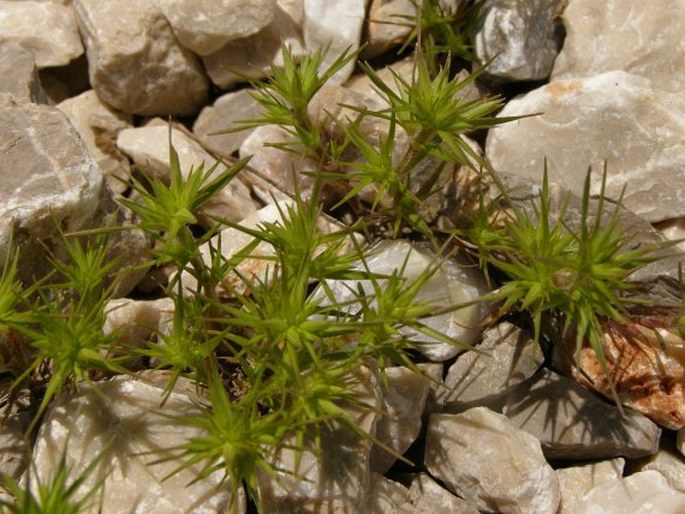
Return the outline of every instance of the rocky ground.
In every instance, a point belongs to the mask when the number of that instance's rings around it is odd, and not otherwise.
[[[250,227],[281,216],[273,201],[285,202],[294,185],[291,169],[308,170],[317,164],[263,144],[289,137],[274,125],[219,136],[213,134],[259,112],[243,77],[261,78],[281,59],[280,46],[286,43],[296,57],[330,44],[329,57],[366,43],[360,58],[389,62],[398,75],[411,76],[411,56],[396,61],[395,50],[410,29],[379,22],[414,12],[408,0],[119,0],[0,0],[0,258],[8,259],[13,243],[20,249],[19,274],[27,282],[47,271],[46,249],[59,248],[60,233],[131,221],[131,215],[116,199],[131,192],[125,182],[133,170],[147,177],[169,178],[168,120],[173,119],[172,138],[184,170],[222,158],[252,156],[249,166],[260,173],[235,180],[204,208],[203,216],[217,215]],[[326,435],[320,456],[306,451],[298,461],[287,448],[278,454],[280,468],[296,473],[257,477],[261,512],[456,513],[674,513],[685,512],[685,344],[677,333],[664,330],[637,348],[627,333],[608,339],[612,374],[620,376],[621,413],[591,352],[581,354],[582,374],[548,361],[525,328],[506,321],[482,331],[479,327],[489,308],[479,305],[429,318],[433,327],[483,351],[469,353],[432,340],[422,347],[421,374],[399,366],[388,368],[385,384],[369,372],[358,394],[377,409],[355,414],[359,426],[414,465],[402,462],[378,445],[339,431]],[[513,190],[523,203],[538,186],[545,160],[556,192],[581,196],[587,169],[607,169],[606,196],[617,199],[625,187],[620,225],[639,242],[685,237],[685,39],[685,0],[652,0],[647,9],[639,0],[488,0],[489,11],[474,41],[479,59],[492,60],[483,79],[466,93],[501,92],[509,100],[499,116],[534,115],[492,129],[483,140],[483,154],[508,181],[527,186]],[[67,464],[77,473],[104,451],[84,490],[105,478],[103,513],[212,513],[226,510],[230,493],[219,472],[194,483],[200,468],[194,465],[164,480],[177,465],[149,452],[182,444],[199,429],[172,423],[170,415],[196,412],[197,390],[181,380],[162,408],[159,400],[167,380],[164,371],[141,370],[137,375],[82,385],[52,402],[30,447],[23,435],[31,419],[18,402],[11,411],[3,398],[6,421],[0,428],[0,472],[20,479],[31,455],[38,477],[52,474],[65,448]],[[166,297],[153,298],[168,269],[120,273],[103,332],[121,331],[121,344],[144,346],[151,335],[167,330],[174,304]],[[351,62],[317,95],[311,116],[342,115],[341,103],[369,108],[381,100]],[[483,275],[444,260],[421,294],[445,305],[471,301],[488,291]],[[431,251],[400,240],[387,242],[368,266],[379,273],[390,273],[405,261],[408,278],[437,262]],[[655,299],[677,291],[679,250],[673,256],[644,269],[634,279],[650,285]],[[146,262],[151,242],[141,231],[124,231],[110,239],[110,254],[122,257],[121,270]],[[245,245],[245,233],[227,231],[222,238],[222,253],[230,256]],[[11,363],[0,362],[4,379],[11,381]],[[240,494],[240,511],[255,508]],[[328,284],[343,298],[346,284]],[[387,68],[378,73],[390,82]],[[592,191],[599,192],[598,173]]]

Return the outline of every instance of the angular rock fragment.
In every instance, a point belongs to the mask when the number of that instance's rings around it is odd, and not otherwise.
[[[42,68],[65,65],[83,53],[83,46],[80,39],[77,24],[71,7],[52,2],[21,1],[0,1],[0,45],[10,41],[18,43],[23,47],[33,53],[37,67]]]
[[[303,34],[306,47],[310,52],[325,47],[329,48],[321,69],[326,69],[346,50],[353,52],[359,48],[362,29],[366,14],[366,0],[349,0],[345,2],[322,2],[318,0],[303,0],[304,11]],[[331,78],[330,84],[342,84],[351,74],[354,67],[354,61],[347,64]]]
[[[422,473],[412,478],[409,490],[411,504],[413,509],[412,513],[431,514],[478,514],[479,510],[467,501],[456,496],[440,485],[427,474]]]
[[[117,333],[118,337],[113,343],[114,347],[128,351],[134,349],[145,348],[152,337],[165,332],[172,320],[174,309],[174,301],[170,298],[166,297],[156,300],[134,300],[126,298],[111,300],[105,305],[105,322],[103,328],[103,335]],[[127,364],[130,370],[132,364]]]
[[[650,79],[655,88],[680,93],[685,76],[685,41],[682,36],[685,31],[685,0],[652,0],[648,9],[643,9],[644,5],[640,0],[607,0],[600,2],[592,0],[570,0],[563,14],[566,36],[563,48],[554,64],[552,79],[565,79],[598,75],[611,70],[622,70]]]
[[[130,164],[127,158],[116,146],[116,139],[119,132],[124,129],[131,127],[132,121],[131,116],[114,110],[102,102],[92,89],[82,94],[64,101],[56,106],[70,119],[72,124],[84,141],[90,153],[95,159],[101,168],[110,189],[116,193],[122,193],[127,187],[126,182],[129,178]]]
[[[306,173],[317,170],[317,163],[298,152],[285,152],[281,149],[268,145],[274,143],[295,143],[294,137],[284,129],[276,125],[263,125],[256,128],[243,142],[240,147],[239,154],[241,158],[251,156],[249,166],[260,173],[267,183],[266,202],[271,191],[277,192],[281,190],[293,194],[296,186],[300,194],[304,197],[310,196],[313,183],[312,177]]]
[[[528,81],[544,79],[550,75],[556,57],[562,42],[558,17],[568,0],[491,0],[485,5],[486,13],[481,27],[475,37],[475,53],[482,63],[490,61],[486,69],[488,75],[504,81]]]
[[[593,489],[609,482],[622,478],[625,461],[621,458],[565,468],[556,470],[561,496],[561,500],[558,514],[583,514],[578,509],[577,505],[584,495]]]
[[[187,48],[200,55],[206,55],[219,49],[231,40],[240,39],[254,34],[270,23],[273,19],[276,0],[160,0],[160,8],[169,22],[178,41]]]
[[[169,127],[159,119],[147,126],[127,129],[120,132],[117,138],[117,147],[131,157],[139,171],[151,177],[166,181],[170,181],[169,140]],[[216,216],[233,221],[239,221],[256,210],[256,204],[250,196],[249,189],[236,177],[222,190],[201,207],[200,211],[203,216]],[[182,174],[186,180],[192,170],[197,170],[202,164],[207,172],[217,161],[197,143],[178,129],[171,129],[171,143],[178,154]],[[218,174],[224,170],[224,166],[220,162],[214,173]],[[209,218],[202,218],[202,222],[208,225],[214,224]]]
[[[541,442],[546,458],[570,459],[577,460],[623,456],[633,458],[654,454],[658,450],[661,430],[647,418],[632,410],[624,409],[624,417],[617,408],[606,403],[573,381],[557,374],[544,367],[534,378],[521,384],[508,398],[503,412],[514,426],[535,436]]]
[[[227,510],[230,500],[230,484],[220,471],[196,481],[202,468],[201,463],[179,470],[179,462],[173,459],[160,462],[161,452],[185,443],[191,438],[204,435],[199,428],[183,423],[178,416],[198,414],[197,406],[185,395],[172,392],[164,404],[160,406],[164,390],[127,377],[119,377],[110,381],[81,386],[75,395],[62,398],[50,406],[39,432],[33,455],[38,478],[45,481],[56,471],[61,455],[66,452],[66,463],[75,478],[100,454],[100,459],[94,470],[88,474],[78,494],[85,494],[103,478],[105,490],[103,512],[114,514],[128,514],[135,511],[143,511],[150,514],[183,514],[189,512],[219,512]],[[243,494],[237,502],[240,512],[244,512],[245,505]],[[97,513],[97,501],[87,513]]]
[[[378,473],[372,473],[370,485],[369,489],[368,502],[362,511],[377,514],[414,514],[418,511],[414,510],[410,502],[410,494],[406,487],[399,483],[386,478]]]
[[[71,232],[90,227],[102,221],[102,208],[106,195],[102,172],[65,115],[53,107],[17,101],[9,95],[0,95],[0,146],[3,150],[0,168],[0,263],[10,255],[12,245],[20,251],[19,274],[28,283],[51,269],[45,250],[61,247],[62,239],[59,230]]]
[[[226,134],[216,134],[219,132],[237,128],[241,125],[235,122],[259,118],[261,108],[258,102],[250,95],[255,92],[248,89],[241,90],[224,94],[215,101],[213,105],[205,107],[198,116],[193,126],[193,132],[206,148],[223,156],[227,156],[238,150],[245,139],[252,133],[254,129],[248,129]]]
[[[382,386],[383,392],[381,407],[381,415],[376,426],[376,439],[396,453],[392,454],[379,445],[374,445],[371,454],[371,469],[376,472],[382,474],[386,472],[397,459],[396,455],[402,455],[415,440],[421,428],[421,420],[423,411],[429,391],[429,379],[405,367],[391,367],[385,369],[386,381]]]
[[[665,221],[657,225],[657,227],[667,239],[671,240],[678,241],[677,246],[681,251],[685,252],[685,217],[684,217],[674,219]]]
[[[22,412],[12,406],[6,405],[0,410],[0,414],[2,421],[0,424],[0,447],[2,450],[0,453],[0,475],[9,477],[18,482],[27,467],[27,457],[28,451],[27,442],[24,435],[30,423],[30,419],[27,411]],[[5,343],[0,340],[0,344]]]
[[[430,474],[442,481],[450,490],[464,498],[481,511],[528,514],[539,513],[555,514],[560,500],[558,480],[553,470],[545,460],[538,440],[529,434],[514,427],[507,418],[482,407],[478,407],[457,415],[447,414],[433,414],[429,421],[426,445],[425,464]]]
[[[685,459],[682,454],[670,449],[662,448],[655,454],[649,458],[637,464],[637,470],[642,471],[655,470],[665,477],[670,487],[682,493],[685,493]]]
[[[0,43],[0,92],[9,93],[18,99],[36,103],[48,103],[40,81],[34,55],[17,42]]]
[[[357,264],[356,269],[382,274],[398,273],[409,285],[429,270],[435,268],[434,272],[413,298],[415,303],[427,303],[437,310],[473,302],[488,291],[482,276],[474,269],[461,266],[449,259],[440,260],[429,250],[416,247],[404,240],[382,241],[368,252],[364,263]],[[474,343],[480,334],[480,324],[487,311],[487,307],[477,302],[471,305],[442,314],[426,317],[420,320],[428,328],[453,339],[457,344],[441,342],[431,336],[407,327],[401,328],[401,333],[416,344],[417,349],[430,360],[441,362],[455,356]],[[375,294],[372,282],[368,280],[353,281],[349,280],[327,281],[328,301],[344,304],[352,303],[344,309],[354,312],[361,307],[354,301],[356,292],[362,289],[370,298]],[[385,287],[386,279],[378,278],[377,282],[381,289]],[[324,296],[323,288],[317,292]]]
[[[683,356],[683,339],[672,330],[650,325],[651,320],[646,318],[624,325],[612,322],[605,322],[603,336],[603,351],[607,360],[608,376],[592,348],[582,348],[577,363],[577,369],[572,369],[575,379],[611,399],[613,398],[611,379],[618,399],[622,405],[635,409],[665,428],[676,430],[685,427],[685,360]]]
[[[680,95],[655,90],[648,79],[620,71],[612,71],[594,77],[554,81],[508,103],[498,116],[537,115],[502,125],[489,131],[486,147],[486,155],[496,169],[540,182],[546,159],[550,182],[556,182],[578,196],[582,196],[583,184],[589,165],[594,171],[592,178],[592,194],[598,194],[605,162],[607,170],[606,196],[617,200],[626,185],[623,205],[651,222],[685,216],[685,127],[685,99]]]
[[[259,79],[268,75],[272,66],[283,66],[282,51],[283,46],[288,47],[294,59],[298,61],[304,56],[305,52],[299,27],[285,11],[276,6],[273,15],[273,21],[257,33],[247,37],[229,42],[217,50],[202,57],[203,63],[212,82],[218,86],[225,89],[250,79]]]
[[[685,511],[685,494],[672,489],[662,475],[655,471],[642,471],[621,479],[616,479],[599,485],[586,494],[577,504],[576,513],[583,513],[622,514],[628,513],[635,514],[678,514]]]
[[[147,0],[123,0],[115,2],[108,0],[74,0],[73,4],[87,51],[91,84],[101,99],[113,107],[127,113],[149,116],[161,115],[184,116],[195,114],[205,101],[209,84],[203,68],[195,55],[178,44],[169,25],[159,8],[158,3]]]
[[[444,391],[441,398],[447,410],[455,412],[477,406],[485,406],[495,411],[501,411],[509,393],[522,382],[528,379],[537,371],[544,361],[544,356],[539,346],[530,335],[509,323],[503,322],[483,333],[483,342],[477,348],[479,352],[469,352],[461,355],[449,369],[444,385]]]

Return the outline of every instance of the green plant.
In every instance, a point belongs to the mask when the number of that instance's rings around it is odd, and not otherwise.
[[[502,302],[502,312],[525,311],[530,313],[533,323],[535,340],[539,341],[544,327],[554,330],[553,317],[561,316],[561,338],[572,335],[576,354],[587,341],[606,370],[606,362],[602,342],[602,319],[609,319],[624,324],[627,320],[626,306],[636,300],[627,294],[635,287],[626,280],[633,272],[655,259],[654,248],[643,247],[629,249],[629,236],[623,234],[617,223],[621,200],[607,219],[604,192],[606,172],[602,175],[602,185],[594,213],[590,209],[590,171],[586,177],[578,230],[571,229],[565,220],[566,208],[562,208],[556,221],[552,221],[547,173],[545,169],[539,200],[533,204],[534,215],[530,216],[522,208],[514,208],[512,217],[505,220],[493,220],[483,211],[472,227],[466,231],[468,238],[475,243],[481,261],[503,272],[503,284],[490,295],[490,299]]]
[[[25,486],[18,483],[10,477],[4,475],[1,480],[15,499],[10,502],[0,499],[0,513],[13,514],[78,514],[94,505],[95,496],[98,491],[102,492],[104,481],[101,481],[84,493],[82,487],[98,463],[99,457],[91,463],[74,479],[70,481],[70,471],[66,463],[66,451],[63,450],[56,471],[49,481],[44,481],[38,477],[34,462],[31,466],[27,475],[27,482]],[[100,513],[102,510],[102,497],[100,497]]]
[[[445,58],[460,58],[466,61],[473,62],[477,60],[473,48],[473,42],[476,32],[480,28],[485,13],[484,6],[485,0],[467,0],[459,2],[454,11],[440,0],[410,0],[416,12],[415,16],[398,16],[409,22],[413,27],[400,51],[404,51],[408,46],[415,46],[431,70],[435,73]]]

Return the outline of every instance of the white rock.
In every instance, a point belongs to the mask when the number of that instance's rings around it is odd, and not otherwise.
[[[6,405],[0,411],[0,416],[2,416],[2,423],[0,423],[0,447],[2,450],[0,453],[0,475],[10,477],[16,481],[20,479],[27,466],[27,460],[28,450],[27,441],[24,435],[30,422],[26,412],[21,412],[14,408],[8,413],[10,406]],[[2,340],[1,342],[4,346],[7,342]]]
[[[465,500],[456,496],[440,485],[427,474],[421,473],[412,479],[409,490],[411,502],[414,514],[478,514],[478,510],[472,505]]]
[[[680,454],[663,448],[645,462],[640,462],[636,468],[640,471],[655,470],[662,474],[666,479],[670,487],[682,493],[685,493],[685,458]]]
[[[452,413],[475,406],[488,406],[493,410],[500,411],[507,395],[519,384],[531,377],[544,362],[544,356],[539,346],[528,333],[507,322],[503,322],[483,333],[483,341],[478,347],[479,352],[469,352],[463,355],[451,366],[445,379],[445,389],[442,400]]]
[[[185,116],[195,114],[205,101],[209,83],[202,67],[196,56],[178,44],[168,23],[161,12],[157,1],[143,0],[74,0],[73,4],[87,51],[91,85],[103,101],[124,112],[148,116],[162,115]]]
[[[117,332],[118,336],[113,345],[127,349],[134,348],[144,348],[151,337],[165,332],[171,321],[174,310],[174,303],[172,299],[167,297],[148,301],[124,298],[111,300],[105,305],[105,321],[102,334],[107,335]]]
[[[502,125],[489,132],[486,147],[486,155],[495,169],[540,181],[543,173],[544,162],[547,158],[550,181],[557,183],[582,197],[583,182],[589,165],[594,170],[592,193],[598,194],[604,161],[607,165],[607,196],[617,199],[626,185],[623,205],[652,222],[685,216],[685,97],[654,90],[648,79],[618,71],[582,79],[558,80],[509,102],[499,116],[541,114]]]
[[[657,225],[657,227],[668,240],[677,240],[679,241],[676,246],[685,252],[685,217],[665,221]]]
[[[582,514],[578,510],[578,503],[582,497],[594,488],[622,477],[625,459],[619,458],[579,466],[557,469],[556,474],[559,482],[561,501],[557,514]]]
[[[40,80],[34,56],[32,52],[26,49],[18,43],[8,41],[0,45],[0,92],[10,93],[18,99],[38,103],[47,103],[47,99]]]
[[[650,79],[654,87],[677,93],[682,93],[682,85],[685,80],[685,40],[682,36],[685,31],[685,0],[652,0],[649,4],[649,9],[645,9],[642,0],[607,0],[600,2],[592,0],[570,0],[563,14],[566,36],[563,48],[555,62],[552,74],[552,79],[563,79],[596,75],[613,70],[623,70]]]
[[[416,512],[410,502],[410,497],[408,489],[401,484],[385,477],[378,473],[372,473],[368,497],[368,503],[362,511],[375,514],[415,514]]]
[[[584,496],[578,503],[575,513],[580,514],[682,514],[685,510],[685,494],[671,488],[664,477],[658,471],[642,471],[621,479],[616,479],[597,486]]]
[[[303,0],[276,0],[278,7],[289,15],[293,20],[297,26],[301,26],[303,19],[304,14],[303,7]]]
[[[348,0],[344,2],[337,1],[303,0],[304,10],[303,32],[305,45],[311,51],[330,45],[321,69],[327,69],[345,50],[356,51],[360,44],[361,34],[366,14],[366,6],[367,0]],[[351,74],[354,67],[354,59],[332,77],[330,84],[342,84]]]
[[[676,445],[678,450],[681,454],[685,456],[685,428],[681,429],[677,432],[677,438]]]
[[[240,147],[239,154],[241,158],[251,156],[249,166],[259,172],[263,177],[274,185],[276,190],[280,189],[290,193],[294,193],[296,183],[301,194],[305,197],[310,194],[313,181],[306,173],[316,171],[317,163],[312,159],[307,158],[296,152],[285,152],[267,144],[271,143],[294,142],[294,137],[284,129],[274,125],[263,125],[256,128],[243,142]]]
[[[430,418],[428,427],[425,458],[426,467],[432,475],[443,482],[452,491],[464,498],[482,511],[492,512],[530,514],[537,513],[555,514],[560,500],[559,485],[553,470],[545,460],[538,440],[527,433],[513,427],[506,418],[480,406],[457,415],[445,414],[433,414]]]
[[[229,88],[234,85],[245,81],[246,77],[250,79],[258,79],[268,75],[272,66],[283,66],[282,51],[283,46],[288,47],[295,60],[299,61],[305,54],[304,48],[298,24],[283,10],[276,6],[273,11],[273,21],[256,34],[248,37],[232,41],[219,49],[202,57],[203,62],[209,76],[213,83],[222,88]]]
[[[276,0],[160,0],[160,8],[168,20],[179,42],[186,47],[200,55],[206,55],[219,49],[229,41],[246,37],[254,34],[270,23],[273,19]]]
[[[102,102],[93,90],[89,90],[75,97],[70,98],[56,105],[70,120],[76,130],[83,139],[90,153],[101,167],[108,185],[113,192],[122,193],[128,187],[123,181],[128,181],[130,170],[130,164],[127,158],[116,146],[116,137],[121,130],[131,127],[133,117],[114,110]]]
[[[56,471],[62,453],[66,451],[66,463],[75,478],[102,452],[102,457],[94,471],[89,474],[79,490],[81,495],[93,488],[99,479],[105,478],[103,514],[129,514],[133,512],[152,514],[218,513],[225,512],[230,501],[230,483],[225,482],[220,471],[191,484],[203,467],[200,463],[173,474],[181,462],[173,459],[156,463],[165,453],[161,451],[183,444],[191,438],[203,435],[201,430],[180,420],[178,416],[198,414],[197,408],[186,395],[171,393],[164,406],[160,407],[163,390],[126,377],[118,377],[111,381],[82,386],[75,396],[62,398],[50,406],[38,435],[33,456],[36,463],[38,477],[44,481]],[[244,495],[238,500],[239,512],[245,512]],[[87,513],[97,513],[97,503]]]
[[[215,101],[213,105],[205,107],[198,116],[193,126],[193,132],[203,144],[208,149],[222,155],[229,155],[238,150],[243,142],[255,129],[248,129],[226,134],[215,134],[219,132],[237,128],[241,125],[235,122],[259,118],[258,117],[261,112],[260,104],[251,96],[255,92],[248,89],[242,89],[237,91],[224,94]]]
[[[131,157],[139,170],[149,176],[166,181],[170,180],[169,159],[169,127],[163,123],[154,123],[144,127],[131,128],[121,131],[117,138],[117,147]],[[218,216],[233,221],[239,221],[256,210],[256,204],[250,197],[249,189],[236,177],[221,191],[200,208],[201,214]],[[185,179],[189,176],[191,169],[196,170],[201,164],[208,171],[217,161],[198,144],[178,129],[172,129],[171,139],[174,147],[178,154],[182,174]],[[221,173],[225,167],[220,163],[215,170],[215,174]],[[212,224],[209,219],[202,219],[203,223]]]
[[[395,454],[391,454],[378,444],[373,446],[371,456],[371,464],[372,470],[381,474],[388,471],[397,458],[395,455],[402,455],[415,440],[421,428],[423,411],[429,391],[429,379],[405,367],[391,367],[385,369],[386,379],[382,386],[383,394],[381,408],[382,413],[376,427],[376,437],[378,441],[393,450]]]
[[[16,42],[33,53],[38,67],[42,68],[66,65],[72,60],[81,55],[84,50],[79,35],[77,24],[71,7],[64,6],[57,3],[29,1],[20,2],[8,1],[0,1],[0,45],[10,41]]]
[[[57,109],[49,106],[16,101],[10,94],[0,94],[0,146],[3,150],[0,167],[0,262],[4,262],[10,250],[9,245],[21,233],[20,275],[28,282],[34,274],[38,276],[52,267],[48,264],[44,244],[55,247],[61,244],[57,227],[66,232],[79,231],[102,221],[100,209],[106,196],[102,172],[65,115]]]
[[[433,253],[425,249],[420,249],[405,240],[383,241],[368,252],[365,262],[357,264],[355,268],[381,274],[390,274],[397,272],[410,284],[433,266],[438,268],[414,297],[415,302],[425,302],[437,309],[455,306],[476,300],[487,292],[484,279],[476,270],[459,265],[448,259],[439,262]],[[443,361],[453,357],[475,342],[480,333],[480,324],[487,310],[486,306],[477,303],[447,313],[426,317],[420,321],[428,327],[457,341],[460,346],[438,341],[430,336],[419,333],[412,329],[402,329],[402,333],[411,340],[417,342],[417,349],[430,360]],[[360,288],[373,297],[374,289],[371,281],[365,280],[357,281],[342,280],[329,281],[327,285],[336,302],[341,303],[351,302],[355,299],[351,291],[356,291]],[[379,286],[383,289],[386,279],[377,279]],[[354,302],[347,309],[354,311]],[[320,289],[319,294],[325,294]],[[369,305],[374,306],[374,300]]]

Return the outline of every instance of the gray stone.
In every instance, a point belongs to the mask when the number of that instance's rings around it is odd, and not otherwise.
[[[460,356],[450,368],[446,377],[444,393],[441,398],[447,410],[456,412],[477,406],[485,406],[495,411],[501,412],[508,394],[522,382],[530,378],[540,367],[544,361],[544,356],[539,346],[528,333],[504,321],[483,333],[483,343],[478,345],[476,351],[468,352]]]
[[[80,39],[76,22],[71,8],[57,3],[28,1],[21,2],[5,1],[0,1],[0,45],[8,41],[14,41],[33,53],[38,68],[65,65],[83,53],[83,46]]]
[[[77,96],[66,100],[56,106],[69,118],[72,124],[84,141],[91,155],[97,162],[101,168],[110,189],[117,194],[126,191],[130,170],[130,164],[127,158],[116,146],[116,139],[119,132],[132,126],[132,116],[114,110],[102,102],[92,89]]]
[[[360,512],[379,514],[415,514],[416,512],[410,502],[410,495],[408,489],[401,484],[385,477],[378,473],[372,473],[371,478],[368,497],[368,503]]]
[[[482,63],[492,60],[486,69],[488,74],[501,80],[514,81],[540,80],[549,76],[562,42],[560,35],[560,22],[558,18],[568,0],[489,0],[484,7],[487,11],[482,25],[475,37],[475,53]]]
[[[563,14],[563,18],[567,33],[564,45],[554,65],[552,76],[554,80],[596,75],[613,70],[623,70],[650,79],[655,88],[681,94],[685,73],[685,41],[682,36],[685,31],[685,0],[652,0],[649,4],[649,9],[645,9],[642,0],[607,0],[600,2],[592,0],[570,0]]]
[[[122,0],[114,3],[109,0],[74,0],[73,4],[87,51],[91,84],[101,99],[115,108],[128,113],[150,116],[161,115],[184,116],[195,114],[205,102],[209,83],[201,64],[195,55],[178,44],[168,23],[160,10],[157,2],[146,0]]]
[[[664,221],[656,226],[668,240],[678,241],[676,246],[683,252],[685,252],[685,217]]]
[[[409,490],[410,498],[414,514],[478,514],[478,510],[475,507],[465,500],[456,496],[441,486],[427,474],[422,473],[412,478]]]
[[[665,477],[670,487],[682,493],[685,493],[685,457],[676,451],[670,449],[662,448],[654,455],[637,465],[637,470],[642,471],[652,470],[657,471]]]
[[[112,343],[115,350],[121,349],[127,352],[131,350],[145,348],[147,344],[160,334],[165,333],[170,325],[174,310],[174,303],[171,298],[165,297],[160,299],[146,301],[121,298],[108,301],[105,307],[105,321],[102,332],[105,336],[116,333],[118,338]],[[128,369],[143,367],[141,362],[127,362]]]
[[[295,143],[295,138],[284,129],[276,125],[263,125],[256,128],[243,142],[240,147],[239,154],[241,158],[251,156],[249,166],[260,174],[264,181],[263,187],[267,188],[264,201],[268,201],[271,192],[278,194],[281,191],[294,195],[296,183],[301,195],[306,198],[310,195],[313,182],[313,178],[305,173],[317,170],[317,163],[312,159],[305,157],[299,151],[287,152],[269,145],[271,143]],[[294,151],[299,148],[293,145]],[[248,180],[254,180],[250,176]]]
[[[540,513],[555,514],[560,500],[559,485],[554,471],[546,462],[537,439],[512,425],[507,418],[479,406],[460,414],[433,414],[429,421],[426,445],[425,464],[430,474],[440,480],[453,492],[464,498],[482,512],[493,512],[529,514]]]
[[[488,292],[485,281],[478,271],[458,264],[451,259],[439,259],[430,249],[417,247],[404,240],[385,240],[369,250],[365,262],[355,265],[356,269],[382,274],[398,273],[410,284],[431,269],[435,268],[434,272],[413,298],[416,303],[425,303],[438,310],[473,302]],[[400,328],[401,333],[416,344],[416,349],[430,360],[442,362],[458,354],[474,344],[480,333],[480,324],[487,311],[487,307],[476,301],[470,305],[444,313],[425,317],[419,321],[428,328],[452,339],[454,343],[441,342],[432,336],[407,327]],[[374,286],[370,280],[336,280],[327,282],[328,290],[325,294],[322,287],[317,294],[328,295],[327,301],[342,303],[352,302],[347,308],[352,312],[360,307],[355,304],[353,291],[363,290],[370,296],[374,296]],[[385,287],[386,279],[376,279],[380,288]]]
[[[655,471],[642,471],[621,479],[616,479],[600,485],[590,491],[577,504],[575,514],[593,513],[610,514],[623,514],[627,513],[636,514],[680,514],[685,511],[685,495],[669,487],[665,478],[659,473]]]
[[[47,103],[47,99],[42,88],[33,54],[18,43],[9,41],[0,45],[0,92],[10,93],[18,99],[38,103]]]
[[[305,54],[299,27],[285,11],[276,6],[274,10],[273,21],[256,34],[248,37],[232,41],[216,51],[202,57],[203,62],[209,76],[213,83],[222,88],[229,88],[248,79],[259,79],[268,75],[272,66],[283,66],[282,51],[283,46],[288,47],[295,60],[299,61]]]
[[[606,483],[622,478],[625,461],[621,458],[611,460],[570,467],[555,470],[559,481],[561,500],[558,514],[584,514],[578,510],[577,505],[584,495],[593,489]]]
[[[661,431],[658,426],[637,412],[624,408],[625,418],[617,408],[603,401],[572,380],[561,376],[544,367],[533,379],[520,385],[509,397],[503,412],[514,426],[531,434],[540,440],[546,457],[551,458],[579,460],[622,456],[632,458],[653,454],[658,450]]]
[[[382,414],[378,421],[376,429],[376,439],[395,453],[390,453],[380,445],[374,445],[371,452],[371,469],[376,472],[382,474],[388,471],[399,455],[403,455],[419,434],[421,427],[421,418],[429,391],[429,380],[424,376],[405,367],[390,367],[385,369],[385,380],[382,384],[383,395],[381,406]]]
[[[0,411],[0,449],[0,475],[10,477],[15,481],[19,480],[27,467],[27,456],[29,452],[26,439],[24,435],[30,425],[29,411],[21,411],[14,406],[6,405]],[[8,370],[5,365],[4,358],[0,362],[3,372]],[[0,344],[5,345],[5,341],[0,339]]]
[[[132,158],[138,170],[150,177],[166,181],[170,181],[169,140],[169,126],[160,120],[154,120],[146,126],[122,130],[117,137],[117,147]],[[236,176],[224,189],[220,191],[200,208],[200,221],[206,225],[214,224],[207,216],[213,215],[233,221],[239,221],[256,210],[257,206],[250,196],[249,189]],[[182,175],[186,179],[192,171],[204,164],[205,171],[211,168],[217,161],[196,142],[178,128],[171,128],[171,143],[178,154]],[[213,174],[218,174],[224,170],[224,166],[220,163]]]
[[[83,494],[93,488],[99,479],[104,479],[105,494],[102,512],[106,514],[128,514],[135,511],[153,514],[180,514],[190,512],[226,512],[230,501],[230,481],[220,470],[196,482],[203,465],[197,464],[178,471],[180,461],[172,459],[159,462],[164,452],[204,434],[199,428],[183,422],[181,416],[198,414],[198,408],[186,395],[172,392],[161,407],[164,390],[127,377],[118,377],[110,381],[80,386],[75,395],[59,399],[49,407],[38,435],[33,454],[39,479],[44,481],[56,471],[62,453],[66,452],[66,462],[73,476],[77,476],[101,453],[101,459],[79,488],[79,494]],[[238,502],[238,512],[245,512],[245,503],[242,491]],[[83,514],[98,512],[97,503]]]
[[[62,246],[58,227],[66,233],[90,227],[102,220],[99,212],[106,194],[101,170],[64,114],[53,107],[16,101],[12,96],[0,94],[0,147],[2,154],[0,167],[0,263],[10,255],[12,245],[20,251],[20,276],[28,283],[41,276],[50,268],[45,250]]]
[[[589,166],[593,168],[592,194],[598,194],[604,162],[607,167],[606,196],[617,200],[626,185],[623,205],[651,222],[685,216],[685,154],[682,150],[685,143],[685,99],[680,95],[654,91],[648,79],[619,71],[614,71],[584,79],[558,80],[509,102],[499,116],[541,114],[502,125],[489,132],[486,147],[486,155],[496,169],[540,182],[546,158],[550,181],[558,183],[578,196],[582,196],[583,183]]]
[[[345,2],[323,2],[319,0],[303,0],[304,11],[303,30],[304,41],[307,49],[313,51],[328,46],[328,52],[322,64],[322,69],[326,69],[347,49],[353,52],[359,48],[362,30],[366,14],[366,8],[367,0],[349,0]],[[351,74],[354,67],[354,60],[346,65],[330,79],[330,84],[342,84]]]
[[[254,129],[248,129],[226,134],[216,134],[219,132],[237,128],[242,126],[235,122],[259,118],[262,109],[259,104],[251,95],[255,92],[248,89],[241,90],[224,94],[215,101],[213,105],[205,107],[198,116],[193,126],[193,132],[206,148],[222,156],[229,156],[239,149],[244,140],[252,133]]]
[[[160,0],[160,8],[169,22],[177,39],[182,45],[200,55],[207,55],[219,49],[231,40],[240,39],[255,34],[273,21],[275,5],[277,0]]]
[[[370,498],[371,474],[369,459],[371,440],[356,433],[336,422],[330,422],[331,428],[322,427],[320,433],[320,446],[318,450],[306,442],[301,453],[287,447],[279,448],[272,461],[278,471],[273,475],[259,468],[256,474],[260,512],[283,514],[298,512],[362,512]],[[368,407],[344,406],[350,418],[363,433],[374,436],[381,395],[377,376],[367,368],[359,368],[355,374],[357,382],[354,389],[356,398]]]

